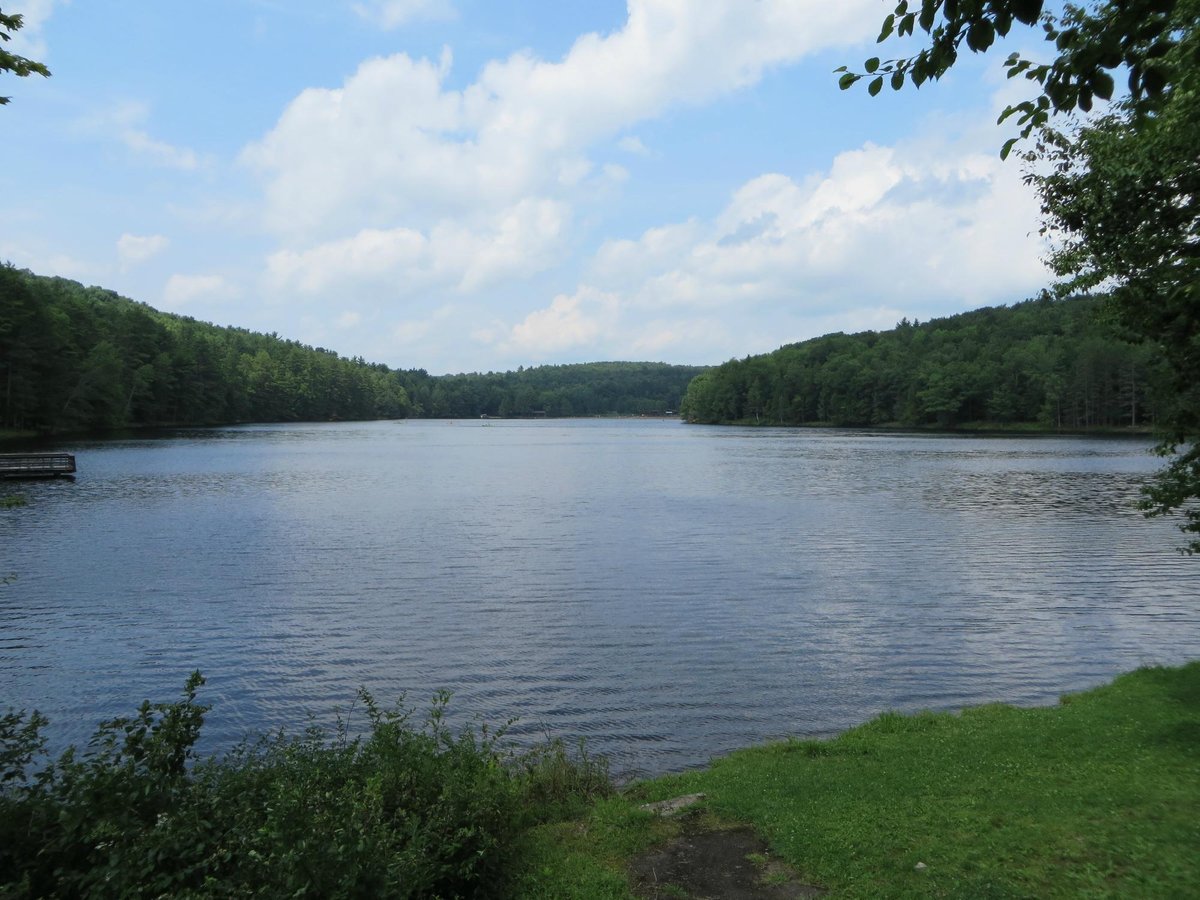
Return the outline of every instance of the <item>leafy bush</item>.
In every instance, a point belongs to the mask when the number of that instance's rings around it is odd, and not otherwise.
[[[612,795],[614,791],[606,758],[588,755],[582,738],[579,743],[577,755],[572,756],[561,739],[552,739],[524,754],[518,761],[524,808],[534,816],[537,824],[572,818],[580,814],[591,801]]]
[[[11,713],[0,718],[0,897],[280,896],[341,897],[489,896],[502,892],[513,845],[523,829],[578,808],[579,799],[611,792],[604,763],[582,753],[576,761],[557,742],[517,756],[501,750],[502,730],[449,729],[444,714],[450,695],[440,692],[420,725],[400,706],[383,710],[367,692],[360,692],[370,730],[352,737],[344,720],[332,736],[314,728],[297,737],[283,733],[245,743],[219,758],[198,759],[193,751],[208,707],[195,702],[203,678],[195,672],[185,686],[183,700],[169,704],[143,703],[136,716],[103,722],[83,754],[72,749],[33,772],[33,762],[44,755],[43,716]]]

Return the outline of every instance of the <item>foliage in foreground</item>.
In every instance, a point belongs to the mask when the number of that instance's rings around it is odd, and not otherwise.
[[[1060,706],[1025,709],[996,704],[952,713],[885,714],[830,741],[790,741],[742,751],[716,761],[707,769],[643,783],[617,799],[602,801],[572,829],[553,824],[536,830],[541,863],[525,874],[524,894],[536,897],[629,896],[621,884],[623,860],[646,843],[649,824],[637,804],[695,792],[706,793],[709,813],[756,826],[778,854],[798,869],[803,881],[828,887],[832,897],[1178,897],[1194,895],[1200,876],[1200,824],[1194,812],[1200,807],[1200,661],[1180,668],[1149,668],[1130,673],[1099,689],[1064,697]],[[562,882],[561,871],[570,871],[574,884]]]
[[[51,73],[44,64],[10,52],[4,49],[3,43],[11,40],[12,34],[24,26],[23,16],[19,14],[5,14],[0,10],[0,73],[9,72],[19,77],[27,77],[32,74],[38,74],[47,78]],[[0,96],[0,106],[9,103],[11,98],[7,96]]]
[[[1021,138],[1046,124],[1053,115],[1092,111],[1094,101],[1111,99],[1115,88],[1114,73],[1127,76],[1128,96],[1132,104],[1151,106],[1174,86],[1178,73],[1162,63],[1180,41],[1178,0],[1094,0],[1062,4],[1061,10],[1047,10],[1041,0],[902,0],[884,20],[877,40],[880,44],[915,34],[917,27],[928,36],[928,43],[911,57],[884,60],[876,56],[864,62],[865,72],[857,73],[840,66],[839,86],[844,90],[867,77],[869,94],[878,95],[887,81],[895,91],[903,88],[908,78],[914,87],[942,78],[956,63],[964,49],[979,54],[987,51],[1015,25],[1039,28],[1043,40],[1049,45],[1050,61],[1026,58],[1018,51],[1010,54],[1004,64],[1010,78],[1022,77],[1036,86],[1036,97],[1009,105],[1000,116],[999,123],[1015,115]],[[1000,156],[1007,157],[1018,137],[1006,141]]]
[[[276,896],[339,897],[489,896],[504,893],[517,840],[530,826],[578,811],[583,801],[612,791],[604,763],[586,756],[572,757],[557,743],[518,756],[501,750],[502,731],[464,729],[456,734],[443,721],[448,695],[439,694],[421,724],[402,708],[383,709],[364,691],[361,697],[370,727],[364,736],[352,737],[343,723],[333,736],[311,729],[304,736],[279,735],[243,745],[221,758],[197,759],[194,750],[208,707],[195,701],[203,680],[198,672],[188,680],[182,701],[143,705],[135,716],[102,723],[85,752],[70,749],[56,761],[35,766],[43,756],[45,718],[11,712],[0,718],[0,897]]]

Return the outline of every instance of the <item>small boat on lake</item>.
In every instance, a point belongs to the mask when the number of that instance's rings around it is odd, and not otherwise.
[[[73,475],[76,471],[76,462],[73,454],[65,453],[20,453],[18,454],[0,454],[0,478],[47,478]]]

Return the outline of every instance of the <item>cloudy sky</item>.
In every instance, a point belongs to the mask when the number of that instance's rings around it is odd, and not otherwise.
[[[440,373],[611,359],[711,364],[837,330],[856,331],[1024,299],[1046,283],[1035,205],[1016,162],[997,159],[1006,133],[994,119],[1022,88],[1005,80],[999,64],[1010,48],[965,61],[938,85],[868,98],[865,90],[839,91],[832,69],[872,56],[880,23],[893,4],[875,0],[369,0],[21,0],[0,7],[26,16],[26,27],[7,48],[48,63],[52,79],[0,77],[0,137],[0,261],[109,288],[163,310],[268,332],[396,367]]]

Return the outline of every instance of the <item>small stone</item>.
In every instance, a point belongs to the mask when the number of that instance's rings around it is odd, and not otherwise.
[[[652,803],[643,804],[640,809],[656,813],[661,816],[671,816],[702,801],[706,795],[702,793],[697,793]]]
[[[916,871],[924,871],[929,867],[923,862],[918,862],[914,867]]]

